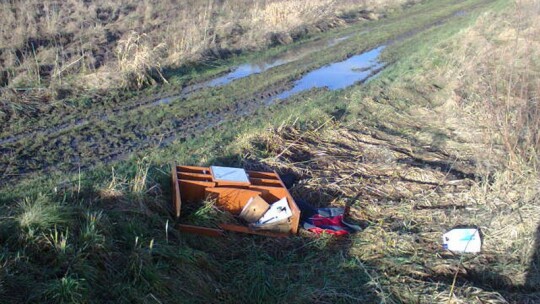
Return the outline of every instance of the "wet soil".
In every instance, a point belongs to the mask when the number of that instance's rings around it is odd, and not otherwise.
[[[236,80],[264,72],[272,68],[299,60],[312,53],[326,49],[335,46],[351,37],[351,35],[344,35],[346,36],[328,39],[321,39],[300,45],[280,55],[260,62],[248,63],[236,67],[230,72],[224,75],[216,77],[207,81],[186,86],[179,91],[165,94],[157,94],[148,98],[140,98],[125,102],[113,108],[106,107],[101,111],[95,107],[92,112],[85,115],[81,113],[77,113],[67,116],[59,123],[40,127],[27,126],[24,132],[16,133],[12,133],[8,136],[0,139],[0,145],[16,142],[29,137],[46,136],[65,131],[88,124],[97,120],[107,120],[111,117],[126,112],[145,107],[149,107],[162,105],[187,98],[194,93],[204,89],[218,87],[226,85]]]
[[[286,104],[297,101],[288,99],[293,95],[316,88],[336,90],[369,80],[388,65],[379,60],[379,54],[387,46],[440,24],[464,13],[459,13],[401,35],[361,54],[352,54],[348,57],[306,73],[299,80],[281,82],[268,87],[261,92],[242,97],[242,93],[233,101],[224,105],[210,106],[205,110],[197,113],[179,112],[178,107],[181,101],[192,97],[195,92],[226,85],[238,79],[265,72],[272,68],[301,59],[310,53],[329,49],[350,38],[351,35],[320,41],[300,48],[303,52],[287,53],[283,56],[256,64],[239,66],[229,73],[201,83],[185,87],[180,91],[153,95],[148,97],[102,104],[97,112],[95,105],[80,109],[71,109],[66,105],[61,106],[68,110],[68,114],[63,117],[54,117],[57,113],[50,110],[51,120],[39,121],[46,126],[28,125],[27,131],[0,139],[0,184],[15,181],[28,174],[41,173],[57,170],[75,170],[122,159],[135,152],[155,147],[165,146],[175,140],[188,140],[208,130],[219,131],[223,124],[255,114],[259,109],[277,104]]]

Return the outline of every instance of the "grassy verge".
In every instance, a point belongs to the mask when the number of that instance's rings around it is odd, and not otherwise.
[[[49,172],[55,169],[66,170],[76,170],[79,166],[86,167],[116,159],[127,153],[144,150],[159,144],[163,138],[167,138],[178,133],[186,139],[198,135],[198,131],[219,117],[236,116],[242,107],[259,107],[258,101],[266,95],[281,91],[302,75],[325,64],[343,59],[389,41],[397,37],[411,35],[419,31],[424,31],[442,19],[446,19],[452,16],[458,11],[470,9],[485,2],[471,1],[447,1],[442,6],[440,2],[431,1],[413,7],[407,10],[407,14],[403,13],[378,23],[375,31],[364,31],[370,29],[363,26],[349,29],[347,35],[355,30],[361,31],[339,45],[322,52],[310,53],[303,59],[274,68],[264,73],[238,80],[224,87],[201,90],[185,98],[178,98],[168,105],[149,107],[136,107],[137,103],[142,102],[140,98],[118,103],[118,110],[113,106],[101,107],[90,103],[88,107],[75,107],[68,109],[65,105],[59,112],[52,110],[49,114],[32,119],[22,119],[8,128],[13,132],[24,132],[28,127],[28,123],[45,130],[29,134],[17,141],[4,144],[2,148],[3,156],[0,169],[6,172],[6,176],[15,178],[19,175],[25,175],[40,172]],[[124,110],[124,106],[136,106],[132,109]],[[219,131],[223,131],[225,127],[219,127]]]
[[[388,58],[399,58],[394,65],[367,84],[338,92],[311,91],[243,120],[228,123],[217,136],[212,130],[187,141],[147,152],[148,157],[117,163],[113,172],[110,167],[100,167],[80,175],[66,177],[54,176],[25,182],[0,192],[2,210],[0,287],[2,298],[12,302],[100,302],[113,299],[117,302],[251,302],[347,303],[370,302],[528,303],[538,300],[535,243],[538,220],[537,181],[533,146],[513,150],[516,155],[526,155],[519,162],[509,153],[495,112],[485,110],[492,95],[474,93],[501,78],[497,87],[509,89],[508,77],[492,78],[496,73],[474,74],[496,63],[501,75],[521,75],[520,80],[537,71],[533,48],[514,53],[516,62],[529,62],[520,68],[516,65],[500,65],[489,55],[470,60],[470,54],[483,50],[491,52],[515,50],[512,28],[528,33],[527,39],[517,41],[519,47],[537,42],[533,15],[517,15],[523,23],[507,23],[504,28],[489,27],[504,20],[515,20],[517,12],[502,1],[494,3],[500,12],[466,17],[405,40],[388,50]],[[299,178],[292,194],[317,206],[352,204],[352,217],[366,227],[360,233],[344,239],[318,238],[305,234],[285,240],[231,235],[223,239],[208,239],[177,233],[169,213],[168,164],[173,159],[182,163],[197,164],[217,163],[255,167],[265,166],[296,174]],[[441,233],[457,224],[480,225],[486,237],[482,254],[459,256],[440,250]],[[509,97],[536,96],[537,85],[529,80],[527,95],[510,89]],[[535,12],[534,2],[522,2],[522,12]],[[521,99],[506,98],[517,108]],[[513,133],[524,126],[513,125]],[[507,114],[520,113],[513,108]],[[496,43],[482,43],[495,38]]]

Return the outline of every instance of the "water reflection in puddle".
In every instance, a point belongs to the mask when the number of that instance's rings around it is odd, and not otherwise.
[[[201,84],[201,87],[214,87],[226,85],[235,80],[264,72],[272,68],[301,59],[302,58],[311,53],[332,47],[350,38],[351,34],[346,36],[328,40],[318,41],[312,44],[289,51],[277,57],[271,58],[267,61],[256,63],[248,63],[239,66],[229,73],[220,77],[211,80],[205,83]]]
[[[365,81],[384,67],[384,63],[379,60],[379,56],[386,46],[381,46],[367,52],[354,56],[340,62],[330,64],[308,73],[300,79],[294,83],[293,88],[278,95],[272,98],[271,101],[287,98],[294,94],[314,88],[327,88],[331,90],[336,90],[345,88],[359,82]]]
[[[227,84],[235,80],[242,78],[247,77],[254,74],[258,74],[267,70],[274,67],[290,62],[289,60],[283,59],[278,59],[266,62],[262,62],[257,64],[245,64],[241,65],[235,69],[231,72],[223,76],[214,79],[209,81],[202,86],[204,87],[213,87],[222,86]]]
[[[317,41],[291,49],[279,55],[262,62],[254,63],[248,63],[240,65],[230,72],[224,75],[205,82],[185,87],[179,95],[163,98],[152,102],[152,106],[168,104],[176,100],[187,96],[196,91],[206,88],[224,86],[236,80],[264,72],[272,68],[298,60],[314,52],[323,50],[335,46],[340,43],[347,40],[353,36],[351,35],[346,35],[346,36],[335,38],[328,40],[321,40]]]

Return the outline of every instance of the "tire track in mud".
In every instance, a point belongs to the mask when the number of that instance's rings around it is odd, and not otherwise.
[[[260,108],[270,106],[275,101],[274,97],[295,85],[291,82],[278,84],[273,87],[250,98],[244,98],[218,109],[209,110],[202,114],[196,113],[180,118],[174,113],[165,111],[160,118],[145,120],[151,114],[143,111],[150,105],[160,105],[164,107],[174,107],[168,102],[161,102],[165,99],[174,100],[187,98],[190,94],[189,87],[183,89],[180,94],[172,94],[155,98],[147,98],[138,103],[131,104],[99,116],[99,121],[76,121],[67,129],[55,128],[56,133],[50,133],[47,137],[33,136],[36,141],[28,147],[17,147],[16,142],[3,143],[0,149],[0,155],[13,157],[0,163],[0,172],[4,172],[3,177],[0,173],[0,185],[17,180],[28,174],[64,170],[70,171],[88,168],[100,163],[108,163],[125,158],[135,152],[154,147],[165,146],[178,139],[185,140],[192,138],[212,128],[217,130],[223,124],[256,113]],[[444,23],[463,11],[459,11],[451,16],[439,20],[421,28],[410,31],[388,41],[386,45],[392,44]],[[121,117],[130,117],[129,120],[116,124]],[[387,63],[372,76],[376,75],[392,63]],[[276,101],[281,104],[292,103],[289,99]]]
[[[80,127],[93,122],[107,120],[111,117],[119,114],[120,113],[139,109],[167,98],[176,99],[185,99],[189,94],[184,93],[184,89],[179,93],[174,93],[142,99],[138,98],[134,103],[125,105],[118,107],[111,111],[101,111],[106,113],[100,113],[84,118],[77,118],[72,122],[61,123],[55,126],[49,126],[19,133],[12,136],[0,139],[0,145],[16,142],[29,137],[43,136],[47,136]]]
[[[61,122],[54,126],[48,126],[18,133],[8,137],[0,138],[0,145],[9,144],[33,137],[46,137],[58,133],[64,132],[99,121],[106,121],[121,113],[170,103],[174,101],[187,99],[195,93],[208,88],[216,88],[211,84],[216,80],[222,78],[229,73],[225,72],[210,79],[186,86],[179,91],[166,94],[157,94],[148,98],[134,98],[120,106],[112,109],[97,109],[100,113],[88,113],[85,118],[77,117],[71,117],[76,113],[69,113],[68,119],[73,120],[70,122]],[[298,46],[299,49],[305,48],[301,55],[282,60],[280,64],[274,65],[270,65],[268,69],[300,60],[310,54],[319,51],[323,51],[336,46],[354,36],[360,35],[378,26],[372,26],[359,33],[347,33],[338,37],[309,41],[304,44]],[[378,45],[388,45],[415,35],[420,32],[436,26],[441,25],[454,17],[466,14],[468,10],[472,10],[483,4],[483,2],[463,10],[459,10],[448,16],[431,23],[404,33],[395,38]],[[267,70],[260,72],[256,72],[246,76],[263,73]],[[268,60],[280,61],[279,57]],[[282,55],[287,56],[287,51]],[[395,20],[391,22],[399,22],[399,20]],[[232,80],[237,80],[245,77],[243,77]],[[231,68],[231,72],[236,68]]]
[[[8,178],[15,180],[24,175],[37,172],[45,173],[56,170],[66,170],[71,171],[91,167],[99,163],[106,163],[121,159],[134,152],[147,148],[167,145],[180,136],[180,140],[186,140],[194,137],[211,128],[217,128],[222,124],[234,119],[251,115],[264,106],[264,101],[276,95],[284,86],[280,86],[276,89],[270,89],[251,98],[240,100],[223,108],[207,111],[203,114],[195,114],[185,117],[164,117],[160,119],[151,126],[140,123],[135,119],[133,124],[128,126],[120,125],[105,129],[100,126],[81,126],[74,132],[59,134],[24,150],[17,153],[19,162],[11,173],[5,174]],[[9,170],[10,163],[0,163],[0,172],[4,172]],[[1,147],[0,151],[1,155],[10,155],[9,147]],[[121,133],[121,129],[129,129],[131,133]],[[0,185],[7,181],[0,175]]]
[[[347,35],[329,39],[317,39],[298,46],[291,50],[299,50],[300,54],[296,54],[289,58],[290,55],[288,51],[276,57],[268,59],[268,63],[262,63],[268,66],[263,69],[255,70],[249,74],[235,77],[227,80],[226,76],[234,73],[235,70],[242,67],[243,65],[231,68],[228,72],[219,74],[208,80],[203,81],[183,87],[180,91],[167,94],[156,95],[147,99],[135,98],[130,104],[126,104],[109,111],[105,114],[101,113],[94,114],[90,114],[90,117],[76,119],[71,123],[61,123],[55,126],[50,126],[22,132],[8,137],[0,138],[0,145],[16,142],[32,136],[49,136],[55,133],[66,131],[97,121],[109,120],[112,117],[124,112],[167,104],[177,100],[185,100],[195,93],[210,88],[215,88],[224,86],[232,82],[243,78],[262,73],[274,67],[276,67],[300,60],[312,53],[325,50],[351,38],[352,34],[345,34]],[[220,80],[226,79],[224,83],[220,85]],[[364,31],[355,35],[361,35]]]

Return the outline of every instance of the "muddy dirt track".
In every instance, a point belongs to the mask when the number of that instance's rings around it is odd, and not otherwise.
[[[104,102],[91,103],[85,107],[63,104],[53,107],[38,117],[22,121],[24,132],[12,132],[7,137],[5,128],[0,139],[0,184],[15,181],[29,174],[42,173],[54,170],[64,170],[71,171],[125,158],[134,152],[169,144],[173,141],[190,139],[210,129],[218,132],[223,124],[254,114],[263,107],[283,106],[295,101],[289,97],[315,88],[324,89],[341,89],[350,85],[362,83],[378,73],[390,63],[380,62],[377,54],[355,66],[342,66],[350,64],[347,60],[391,45],[397,41],[403,40],[464,14],[467,8],[461,8],[450,14],[402,32],[395,36],[363,49],[360,53],[348,53],[320,67],[307,69],[294,78],[282,77],[276,81],[253,91],[246,90],[233,95],[230,101],[227,96],[219,96],[227,93],[227,87],[239,80],[269,73],[278,68],[301,64],[315,54],[332,53],[366,31],[351,32],[350,28],[334,38],[316,39],[294,47],[293,51],[285,52],[282,57],[272,58],[267,62],[250,64],[233,68],[229,73],[167,93],[125,100],[112,98]],[[349,78],[357,73],[363,75],[351,83],[334,87],[330,84],[311,79],[301,82],[308,76],[332,66],[339,66],[342,71],[325,70],[335,78],[340,76]],[[207,101],[217,95],[217,102]]]

